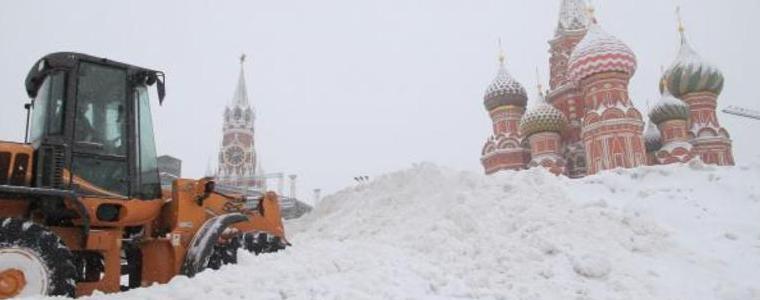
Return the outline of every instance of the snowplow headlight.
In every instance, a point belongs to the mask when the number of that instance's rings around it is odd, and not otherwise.
[[[119,205],[109,204],[103,204],[97,207],[96,214],[97,219],[102,221],[111,222],[117,221],[119,217],[120,207]]]

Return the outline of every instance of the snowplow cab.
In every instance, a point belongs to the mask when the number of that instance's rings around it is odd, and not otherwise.
[[[33,186],[66,189],[76,188],[85,193],[118,198],[122,197],[147,200],[159,198],[160,192],[148,89],[152,85],[157,85],[160,103],[165,93],[164,76],[162,72],[77,53],[64,52],[50,54],[37,61],[30,70],[25,82],[26,92],[32,100],[28,136],[28,142],[34,150],[38,161],[34,171]]]

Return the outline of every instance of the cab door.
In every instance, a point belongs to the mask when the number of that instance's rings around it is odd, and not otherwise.
[[[116,197],[129,197],[130,187],[128,160],[129,156],[128,135],[128,88],[127,71],[123,68],[82,61],[77,69],[76,96],[71,164],[71,183],[77,185],[79,190],[87,194]]]

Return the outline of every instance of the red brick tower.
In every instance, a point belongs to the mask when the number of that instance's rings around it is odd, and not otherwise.
[[[687,121],[690,115],[689,106],[682,101],[672,96],[666,88],[661,98],[655,105],[649,115],[650,121],[658,126],[661,138],[661,148],[655,152],[655,159],[658,164],[668,164],[680,162],[686,162],[692,159],[694,156],[687,132]]]
[[[504,66],[504,55],[500,54],[499,59],[500,65],[496,77],[486,90],[484,98],[485,108],[489,113],[493,123],[493,133],[483,147],[481,161],[487,175],[502,170],[518,170],[526,168],[530,153],[519,134],[519,122],[524,112],[527,99],[525,88],[509,74]]]
[[[560,7],[559,19],[554,38],[549,41],[550,49],[550,90],[546,97],[550,103],[560,110],[568,118],[569,122],[562,134],[565,145],[562,152],[567,160],[567,175],[572,178],[582,177],[586,175],[585,151],[581,139],[581,126],[584,113],[583,101],[575,82],[568,79],[568,61],[577,44],[582,40],[586,33],[589,23],[586,4],[584,0],[563,0]]]
[[[243,64],[246,56],[242,55],[240,59],[241,64],[238,82],[232,100],[227,106],[224,113],[223,136],[218,158],[218,170],[216,176],[216,180],[219,184],[246,188],[260,185],[255,178],[255,174],[257,158],[255,149],[254,130],[255,113],[248,100]]]
[[[715,111],[718,97],[722,90],[724,83],[724,77],[718,68],[701,58],[693,49],[686,40],[683,27],[679,21],[679,31],[681,35],[681,43],[679,52],[675,61],[665,73],[661,85],[661,89],[665,90],[665,84],[674,97],[682,99],[688,104],[690,112],[688,123],[690,141],[694,146],[695,153],[706,163],[721,165],[734,165],[730,136],[725,128],[719,124]]]
[[[566,174],[566,162],[562,154],[562,141],[561,134],[566,127],[568,122],[564,114],[546,101],[539,85],[539,94],[536,102],[525,114],[521,120],[520,125],[521,133],[528,139],[531,151],[531,160],[528,166],[531,167],[541,166],[558,175],[562,174]]]
[[[631,168],[646,164],[645,146],[642,135],[643,125],[641,114],[631,103],[628,93],[628,83],[636,68],[636,58],[630,48],[617,38],[607,33],[593,20],[583,40],[575,48],[569,60],[569,78],[577,84],[584,100],[585,112],[581,133],[586,153],[587,173],[594,174],[602,170],[617,168]]]

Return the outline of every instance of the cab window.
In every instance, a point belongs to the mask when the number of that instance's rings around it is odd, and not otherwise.
[[[157,162],[157,157],[152,118],[150,108],[150,102],[147,87],[142,84],[135,89],[135,98],[138,109],[136,116],[137,132],[136,136],[138,140],[137,144],[139,148],[139,164],[138,169],[140,173],[140,184],[137,196],[143,199],[152,199],[161,197],[161,190]]]
[[[77,95],[75,135],[75,140],[77,144],[88,146],[93,149],[99,150],[101,154],[121,156],[126,156],[126,100],[126,72],[121,69],[102,66],[90,63],[81,63],[79,71],[79,77]]]
[[[76,105],[74,125],[74,151],[72,161],[72,170],[83,192],[96,194],[125,196],[129,196],[129,175],[127,161],[127,110],[126,106],[127,82],[126,70],[85,62],[81,62],[78,71]]]
[[[29,139],[32,144],[39,145],[47,129],[48,134],[62,134],[63,115],[64,74],[61,72],[55,72],[46,77],[39,89],[37,96],[33,101],[33,110]]]

